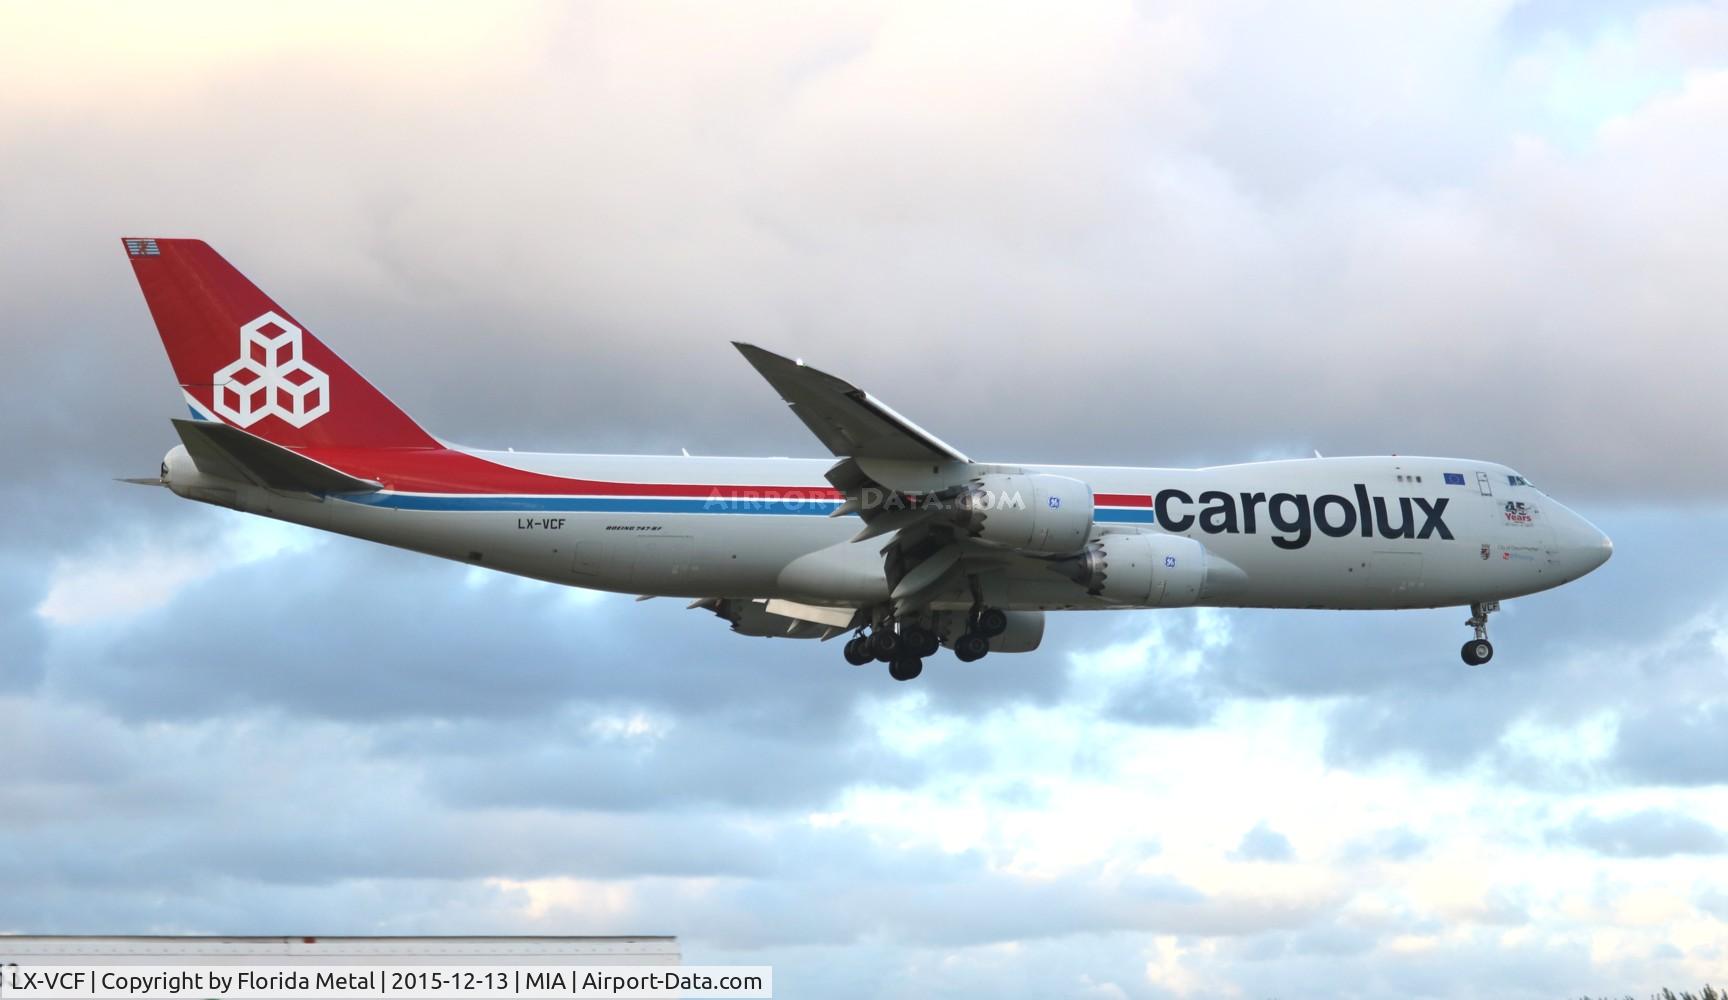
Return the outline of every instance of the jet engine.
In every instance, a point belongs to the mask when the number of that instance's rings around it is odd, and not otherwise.
[[[1077,479],[1045,474],[991,474],[975,479],[957,501],[963,527],[975,538],[1024,551],[1047,553],[1066,553],[1080,550],[1092,531],[1094,511],[1093,493],[1089,485]]]
[[[1106,534],[1093,541],[1082,553],[1056,563],[1053,568],[1081,585],[1092,595],[1120,605],[1146,607],[1177,607],[1193,605],[1199,598],[1206,581],[1208,556],[1204,547],[1194,539],[1163,533],[1141,533],[1133,534]]]

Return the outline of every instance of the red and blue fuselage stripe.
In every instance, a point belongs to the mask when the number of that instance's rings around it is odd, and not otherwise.
[[[613,496],[474,494],[433,494],[386,491],[367,494],[344,494],[339,499],[363,505],[403,510],[455,512],[575,512],[633,514],[750,514],[828,516],[839,506],[840,500],[813,496],[770,496],[766,490],[751,490],[745,495],[723,496],[724,487],[696,487],[679,485],[677,496]],[[1154,523],[1150,497],[1110,495],[1108,499],[1131,501],[1123,505],[1098,506],[1094,519],[1108,523]],[[705,489],[713,491],[709,496],[689,496],[688,492]]]

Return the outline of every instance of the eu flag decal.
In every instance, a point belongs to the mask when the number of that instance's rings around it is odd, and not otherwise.
[[[1445,483],[1449,485],[1465,485],[1465,479],[1462,474],[1448,472],[1443,474]]]

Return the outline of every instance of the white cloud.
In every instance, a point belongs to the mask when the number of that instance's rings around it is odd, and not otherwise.
[[[212,535],[181,534],[171,539],[154,538],[138,531],[104,539],[92,550],[57,558],[47,591],[35,608],[35,614],[57,627],[82,626],[121,620],[166,606],[181,590],[223,571],[322,544],[317,533],[298,526],[260,518],[230,518]]]

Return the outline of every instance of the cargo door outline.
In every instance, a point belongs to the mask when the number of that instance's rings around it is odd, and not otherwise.
[[[628,575],[632,587],[639,589],[651,588],[677,591],[680,586],[687,586],[697,578],[697,566],[694,556],[693,537],[686,535],[649,535],[630,539],[623,544],[630,553],[630,565]]]
[[[1424,557],[1421,552],[1397,551],[1373,551],[1370,556],[1367,580],[1369,593],[1377,597],[1392,598],[1401,598],[1421,591]]]
[[[575,546],[571,572],[580,581],[595,582],[603,580],[621,580],[628,574],[629,565],[623,562],[625,555],[618,540],[610,537],[579,540]]]

